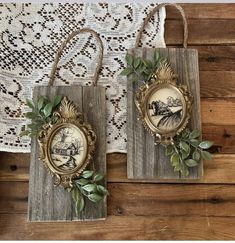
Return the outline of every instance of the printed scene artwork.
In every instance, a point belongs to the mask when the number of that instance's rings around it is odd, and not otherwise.
[[[82,131],[77,127],[73,126],[68,126],[70,127],[64,127],[58,130],[58,131],[54,136],[52,139],[51,146],[51,158],[55,166],[62,170],[67,171],[69,171],[81,166],[86,157],[87,149],[87,144],[86,139]]]
[[[181,123],[183,114],[182,98],[182,94],[177,90],[173,88],[169,87],[165,87],[165,88],[160,89],[155,92],[151,95],[150,95],[148,103],[148,116],[153,125],[159,130],[163,132],[169,132],[177,128],[180,123]]]

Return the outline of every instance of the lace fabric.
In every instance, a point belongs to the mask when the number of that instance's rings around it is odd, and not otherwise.
[[[23,115],[28,109],[25,103],[26,98],[31,99],[33,87],[37,85],[47,85],[56,52],[62,42],[72,31],[85,27],[93,29],[99,33],[104,45],[104,60],[98,84],[106,87],[107,115],[107,153],[116,152],[126,152],[126,78],[119,75],[121,71],[126,65],[125,60],[126,50],[133,47],[138,29],[146,15],[156,4],[140,3],[47,3],[40,4],[29,3],[6,3],[0,5],[0,30],[1,34],[0,49],[0,150],[12,152],[30,152],[30,139],[26,137],[18,137],[21,127],[27,123]],[[94,38],[88,33],[73,39],[66,49],[60,62],[55,81],[55,85],[91,85],[98,51]],[[143,46],[148,47],[165,47],[164,36],[164,27],[165,11],[163,8],[149,24],[143,36]]]

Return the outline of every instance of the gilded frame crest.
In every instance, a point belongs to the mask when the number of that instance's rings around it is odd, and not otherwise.
[[[142,122],[144,126],[153,137],[154,135],[155,145],[160,143],[166,145],[172,143],[173,137],[183,131],[188,123],[192,106],[193,97],[192,96],[186,85],[177,84],[177,75],[173,71],[170,65],[167,61],[164,61],[152,76],[149,82],[144,84],[140,86],[136,93],[135,102],[137,108],[139,113],[139,118]]]
[[[57,111],[54,112],[54,116],[58,118],[55,124],[46,124],[43,129],[39,134],[38,140],[40,148],[40,153],[39,157],[43,162],[53,176],[55,185],[61,185],[65,188],[73,188],[73,179],[77,178],[85,169],[92,159],[95,149],[96,135],[89,124],[83,122],[82,114],[78,112],[76,106],[64,96]]]

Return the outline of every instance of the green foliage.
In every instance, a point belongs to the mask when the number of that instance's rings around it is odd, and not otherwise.
[[[139,57],[135,57],[129,54],[126,55],[126,59],[127,67],[119,74],[126,76],[133,75],[133,80],[137,82],[140,81],[144,82],[148,82],[150,79],[155,70],[159,67],[160,62],[162,61],[158,52],[156,51],[155,50],[152,60],[144,59],[143,59]]]
[[[104,176],[98,173],[93,172],[95,171],[86,170],[81,174],[79,178],[77,178],[74,182],[74,186],[72,190],[72,197],[74,201],[75,209],[75,211],[77,215],[84,209],[85,205],[85,198],[95,203],[97,203],[101,201],[107,194],[108,196],[108,191],[103,185],[96,183],[103,181],[104,177]]]
[[[170,157],[170,161],[172,166],[174,167],[174,171],[178,171],[179,172],[186,178],[189,174],[189,168],[197,166],[201,159],[211,160],[212,158],[211,154],[207,151],[204,150],[209,148],[214,144],[210,141],[201,141],[200,138],[200,131],[197,130],[191,131],[189,129],[185,129],[181,134],[176,136],[174,139],[174,144],[166,146],[165,153],[166,155]]]
[[[25,113],[25,117],[31,120],[31,123],[27,125],[27,128],[23,127],[20,136],[29,136],[33,137],[34,136],[38,136],[39,131],[42,130],[43,125],[47,124],[48,123],[52,123],[52,124],[56,122],[58,118],[52,115],[57,106],[60,104],[62,97],[61,95],[57,95],[51,102],[47,97],[43,96],[39,97],[39,98],[36,102],[26,99],[26,103],[28,107],[32,109],[32,111]]]

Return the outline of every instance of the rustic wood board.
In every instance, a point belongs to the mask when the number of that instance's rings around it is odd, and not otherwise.
[[[164,147],[160,145],[155,146],[153,137],[145,130],[140,120],[138,120],[138,113],[134,101],[135,93],[139,86],[140,85],[131,81],[131,77],[129,77],[127,87],[127,174],[129,179],[139,179],[143,180],[150,179],[183,179],[179,172],[174,172],[174,170],[170,163],[169,158],[165,156]],[[201,130],[200,99],[199,71],[198,64],[198,52],[194,49],[172,48],[158,48],[161,57],[166,58],[170,61],[172,67],[178,75],[178,82],[185,84],[189,87],[194,98],[193,106],[191,116],[190,127],[193,129],[197,129]],[[136,48],[128,51],[131,55],[142,58],[153,59],[154,49],[146,48]],[[198,167],[188,169],[190,172],[188,179],[198,179],[202,176],[203,170],[202,161]]]
[[[107,204],[105,199],[98,204],[95,204],[85,199],[85,210],[77,217],[74,210],[73,201],[71,197],[71,193],[61,187],[54,187],[52,177],[41,161],[38,159],[39,153],[39,146],[36,139],[32,139],[31,150],[30,176],[29,185],[28,214],[28,221],[64,221],[87,220],[92,220],[105,219],[107,214]],[[105,99],[105,88],[101,87],[97,87],[85,86],[87,87],[75,86],[71,87],[65,86],[50,87],[46,86],[39,86],[34,89],[33,99],[37,100],[41,95],[45,95],[50,98],[52,98],[57,94],[69,97],[79,109],[79,111],[84,113],[84,118],[85,122],[89,122],[97,135],[96,150],[93,161],[89,167],[89,168],[106,175],[106,141],[105,116],[106,112]]]

